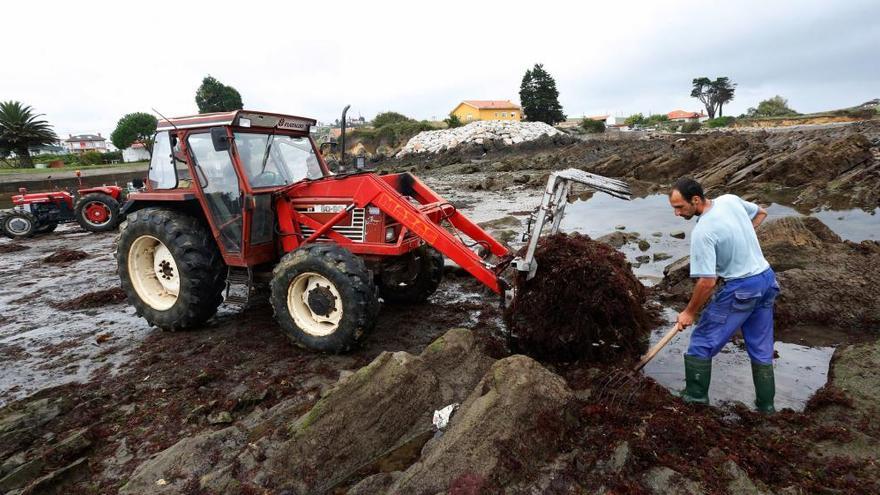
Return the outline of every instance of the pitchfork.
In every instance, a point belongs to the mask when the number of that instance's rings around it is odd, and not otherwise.
[[[631,371],[619,370],[610,374],[598,384],[598,392],[595,397],[599,400],[610,397],[608,407],[613,409],[615,402],[621,405],[629,404],[644,387],[644,383],[638,375],[639,371],[653,359],[674,337],[681,329],[680,323],[676,323],[659,341],[644,354],[640,361]]]

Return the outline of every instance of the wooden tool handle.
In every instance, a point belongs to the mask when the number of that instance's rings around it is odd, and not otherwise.
[[[680,330],[680,326],[677,322],[676,325],[672,328],[662,337],[660,341],[656,344],[643,356],[638,364],[634,369],[635,373],[643,368],[646,364],[652,360],[659,351],[667,345]]]

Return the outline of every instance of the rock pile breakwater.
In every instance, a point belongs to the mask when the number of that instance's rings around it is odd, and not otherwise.
[[[555,136],[562,132],[543,122],[484,121],[478,121],[458,128],[430,131],[424,131],[411,138],[396,156],[400,157],[412,153],[437,153],[463,145],[472,143],[481,145],[491,141],[496,144],[511,145],[535,140],[543,136]]]

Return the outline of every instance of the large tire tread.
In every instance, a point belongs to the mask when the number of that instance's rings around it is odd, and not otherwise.
[[[0,215],[0,233],[6,237],[12,239],[22,239],[31,237],[38,232],[38,220],[31,212],[17,210],[15,211],[8,211]],[[16,235],[6,229],[6,221],[11,216],[20,216],[27,217],[30,222],[32,227],[30,231],[22,235]]]
[[[116,229],[120,222],[120,209],[118,201],[111,196],[103,193],[89,193],[79,199],[76,203],[74,209],[74,215],[77,222],[84,230],[91,232],[108,232]],[[105,204],[112,214],[109,222],[101,226],[94,226],[85,220],[83,209],[86,204],[93,201],[97,201]]]
[[[383,283],[380,275],[378,284],[381,297],[388,303],[397,304],[420,304],[426,302],[431,295],[436,291],[442,281],[444,266],[444,259],[441,253],[429,245],[424,245],[403,256],[419,256],[419,272],[412,284],[407,286],[397,287]]]
[[[362,336],[371,331],[375,325],[380,308],[377,288],[374,282],[372,273],[365,265],[363,259],[338,245],[329,243],[307,245],[286,254],[274,268],[271,286],[271,302],[276,320],[293,343],[298,346],[320,351],[334,353],[348,352],[358,344]],[[287,293],[290,284],[298,273],[313,271],[327,275],[325,269],[331,271],[335,270],[341,273],[347,280],[346,286],[336,285],[343,297],[347,297],[347,305],[344,301],[343,321],[335,332],[325,337],[312,337],[297,328],[287,308]]]
[[[201,220],[172,210],[159,208],[147,208],[131,213],[121,227],[117,243],[117,260],[119,276],[129,301],[135,308],[138,315],[144,317],[149,323],[167,331],[178,331],[200,326],[215,314],[223,299],[226,275],[226,265],[212,235]],[[164,311],[158,311],[142,301],[135,290],[128,273],[128,252],[132,242],[144,235],[150,235],[160,240],[171,251],[180,272],[180,292],[174,306]]]

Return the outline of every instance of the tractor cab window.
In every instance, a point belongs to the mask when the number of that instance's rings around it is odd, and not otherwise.
[[[252,188],[275,187],[294,183],[304,179],[318,179],[324,176],[312,144],[309,138],[274,134],[244,133],[240,132],[235,134],[235,146]]]
[[[148,176],[153,189],[173,189],[177,187],[177,176],[173,159],[170,141],[168,132],[158,132],[155,137]]]
[[[215,226],[219,230],[222,244],[227,250],[237,252],[241,251],[242,229],[242,213],[241,194],[237,176],[228,151],[215,151],[210,133],[190,134],[187,140],[189,149],[197,169],[201,186]]]

